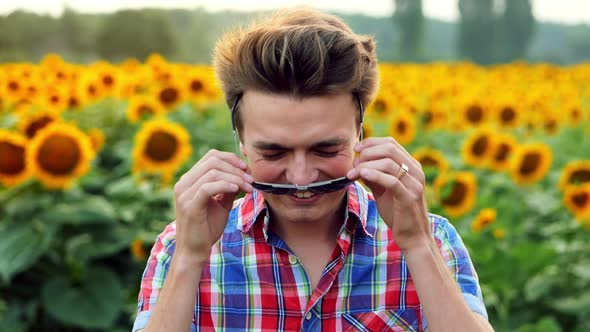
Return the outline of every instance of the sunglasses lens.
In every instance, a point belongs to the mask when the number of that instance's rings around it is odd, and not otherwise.
[[[318,193],[319,194],[332,192],[340,190],[347,186],[348,184],[352,183],[352,181],[346,178],[339,180],[319,186],[315,187],[311,187],[309,190],[314,193]]]

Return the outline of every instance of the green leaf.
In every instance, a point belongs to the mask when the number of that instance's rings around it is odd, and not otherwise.
[[[556,309],[565,313],[573,314],[577,315],[581,315],[590,311],[590,293],[585,292],[579,295],[567,297],[550,301],[551,306]]]
[[[116,221],[116,214],[113,206],[100,196],[91,196],[79,202],[65,203],[59,204],[42,214],[40,218],[50,223],[79,225],[90,224],[99,224],[112,223]]]
[[[0,331],[23,332],[27,331],[28,326],[25,321],[23,321],[23,317],[22,309],[17,306],[9,306],[6,311],[0,311]]]
[[[0,241],[0,275],[4,281],[9,281],[14,275],[31,267],[48,249],[56,231],[55,225],[47,225],[36,220],[32,222],[16,224],[9,226],[7,224],[0,226],[0,237],[3,241]]]
[[[132,177],[128,176],[117,180],[112,182],[105,187],[105,192],[109,197],[114,199],[121,200],[136,198],[141,194],[137,185]]]
[[[555,276],[544,273],[533,276],[525,285],[524,289],[525,299],[530,302],[536,301],[542,298],[548,294],[559,279],[553,279],[555,278],[559,278],[559,275]]]
[[[112,226],[107,228],[103,227],[94,231],[78,235],[69,239],[66,243],[66,249],[68,257],[74,261],[82,262],[111,255],[116,253],[129,246],[135,236],[137,231],[134,229],[122,226]]]
[[[123,303],[122,295],[123,291],[121,283],[117,276],[112,271],[99,267],[87,270],[86,278],[82,280],[80,284],[74,284],[64,276],[56,276],[46,282],[43,287],[41,296],[44,307],[50,315],[64,324],[89,329],[106,329],[111,327],[121,310]]]

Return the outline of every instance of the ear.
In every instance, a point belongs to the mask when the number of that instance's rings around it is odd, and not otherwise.
[[[240,151],[243,156],[247,157],[247,153],[242,142],[240,142]]]

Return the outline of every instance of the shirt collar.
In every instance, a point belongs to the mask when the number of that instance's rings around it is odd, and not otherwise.
[[[250,193],[246,194],[237,206],[238,212],[237,228],[244,233],[248,233],[252,227],[258,220],[263,219],[264,227],[263,231],[266,237],[268,224],[268,211],[266,203],[262,194],[257,189]],[[359,182],[354,182],[353,185],[348,186],[347,191],[347,216],[354,216],[357,221],[360,221],[361,226],[365,234],[372,237],[367,228],[367,221],[368,203],[370,195]]]

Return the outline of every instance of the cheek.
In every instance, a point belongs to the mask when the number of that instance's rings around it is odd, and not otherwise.
[[[258,162],[254,162],[250,164],[252,175],[257,181],[264,182],[273,182],[273,180],[281,176],[282,171],[282,167],[278,163],[274,163],[266,161],[260,161]]]

